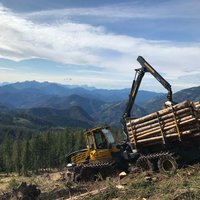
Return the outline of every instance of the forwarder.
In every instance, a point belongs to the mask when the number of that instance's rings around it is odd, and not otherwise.
[[[128,172],[130,164],[136,166],[142,170],[158,171],[171,174],[175,172],[179,165],[183,164],[199,159],[200,152],[199,148],[200,128],[199,107],[200,103],[187,101],[175,105],[172,98],[172,94],[171,85],[143,58],[140,55],[136,60],[141,64],[142,68],[136,69],[135,77],[133,81],[127,105],[123,114],[121,122],[123,126],[123,131],[126,137],[126,141],[117,145],[108,126],[94,128],[89,130],[84,133],[87,148],[72,153],[67,156],[67,165],[73,175],[73,180],[81,180],[90,181],[99,178],[104,178],[122,170]],[[146,72],[151,73],[168,91],[167,97],[166,108],[137,119],[131,118],[131,112],[142,80]]]

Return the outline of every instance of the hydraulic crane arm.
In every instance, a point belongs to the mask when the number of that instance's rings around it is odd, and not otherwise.
[[[147,63],[143,57],[139,56],[137,59],[137,60],[141,65],[142,66],[140,69],[136,69],[136,73],[135,78],[133,81],[131,90],[129,96],[129,100],[127,104],[127,106],[124,112],[123,117],[123,123],[125,123],[125,118],[130,117],[132,108],[134,104],[138,91],[139,88],[144,75],[145,75],[146,72],[150,72],[163,86],[165,88],[168,90],[167,98],[171,103],[172,101],[172,94],[171,85],[155,70],[148,62]]]

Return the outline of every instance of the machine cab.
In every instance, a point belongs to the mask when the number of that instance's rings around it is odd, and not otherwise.
[[[103,128],[102,127],[98,128],[92,129],[85,133],[85,137],[87,145],[88,150],[90,155],[90,160],[94,161],[110,160],[112,157],[112,152],[118,151],[115,146],[115,141],[111,132],[107,127]]]

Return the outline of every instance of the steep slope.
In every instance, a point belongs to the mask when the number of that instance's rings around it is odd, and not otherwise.
[[[184,99],[195,101],[199,101],[200,99],[200,86],[196,87],[194,87],[182,90],[174,94],[174,101],[180,102],[186,100]]]
[[[105,102],[95,99],[87,97],[83,97],[79,95],[74,95],[76,94],[68,96],[62,97],[52,97],[46,100],[42,103],[38,104],[39,107],[48,107],[60,109],[66,109],[71,107],[72,106],[77,106],[81,107],[89,114],[95,113],[95,112],[99,111],[104,104]]]
[[[1,127],[6,126],[12,127],[25,128],[37,130],[47,128],[52,126],[53,124],[50,122],[32,115],[22,112],[18,110],[13,110],[9,108],[4,107],[0,107],[0,125]]]
[[[125,109],[126,103],[126,101],[119,101],[121,102],[111,103],[106,105],[102,110],[98,112],[93,115],[93,118],[97,120],[98,123],[106,123],[112,125],[119,125],[122,118],[123,113]],[[140,117],[145,115],[146,114],[145,110],[140,107],[137,105],[135,105],[132,110],[132,116],[135,117]]]
[[[196,101],[200,101],[200,86],[196,87],[195,87],[182,90],[178,92],[173,95],[173,101],[178,103],[187,100]],[[164,104],[164,103],[167,99],[166,100],[166,95],[163,95],[163,96],[159,98],[153,99],[145,104],[143,108],[149,113],[154,112],[162,108]]]
[[[51,122],[54,126],[71,127],[79,127],[86,128],[90,127],[94,124],[94,120],[89,116],[87,112],[82,109],[81,107],[77,106],[73,106],[68,109],[62,109],[46,108],[48,107],[42,108],[32,108],[24,111],[28,114],[37,117],[42,118],[40,119],[45,120]]]

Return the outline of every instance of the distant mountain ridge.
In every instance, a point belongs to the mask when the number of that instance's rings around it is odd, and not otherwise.
[[[34,81],[27,81],[25,82],[17,83],[6,85],[0,87],[0,123],[2,124],[9,125],[9,123],[13,125],[29,127],[39,127],[37,128],[46,127],[79,127],[86,128],[94,126],[98,124],[107,123],[113,125],[119,125],[123,112],[124,112],[130,89],[114,90],[109,90],[83,87],[66,86],[54,83],[45,82],[41,83]],[[140,117],[152,112],[162,109],[163,104],[166,100],[166,94],[144,91],[139,91],[137,100],[132,111],[132,116],[136,117]],[[175,102],[180,102],[186,100],[191,100],[196,101],[200,100],[200,86],[198,87],[190,88],[178,92],[173,95]]]
[[[44,82],[40,83],[36,81],[26,81],[24,82],[19,82],[6,85],[0,87],[0,103],[11,106],[19,108],[29,108],[37,106],[37,102],[43,101],[46,99],[57,96],[58,97],[62,97],[69,96],[75,94],[83,97],[87,97],[99,100],[106,102],[114,102],[123,100],[127,100],[129,95],[130,89],[121,89],[115,90],[99,89],[88,87],[75,87],[54,83]],[[136,101],[139,103],[144,102],[152,98],[164,95],[161,93],[146,91],[139,91]],[[15,103],[12,99],[16,99]],[[24,97],[21,100],[20,97]]]
[[[98,110],[106,103],[100,100],[82,96],[75,94],[73,94],[69,96],[60,97],[56,96],[52,96],[52,97],[46,100],[46,99],[42,102],[38,104],[37,103],[37,107],[48,107],[60,109],[65,109],[69,108],[73,106],[77,106],[81,107],[90,114],[98,111]]]
[[[195,102],[196,101],[200,101],[200,86],[198,86],[196,87],[189,88],[176,92],[173,96],[173,100],[175,103],[179,103],[186,100],[190,100]],[[165,101],[167,100],[165,96],[161,96],[161,97],[154,99],[153,99],[148,102],[143,106],[147,113],[155,112],[156,111],[163,107]]]

